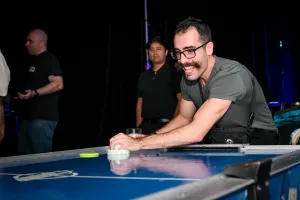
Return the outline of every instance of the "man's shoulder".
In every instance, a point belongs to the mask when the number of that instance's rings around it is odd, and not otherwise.
[[[58,56],[56,56],[52,53],[48,51],[47,51],[43,53],[39,56],[43,59],[42,60],[49,62],[50,61],[57,63],[59,63],[59,59],[56,57]]]
[[[247,71],[246,67],[238,61],[221,57],[216,57],[215,69],[214,70],[214,75],[216,78],[225,77],[229,75],[235,74],[239,74],[240,75]]]
[[[151,72],[151,68],[147,69],[145,69],[145,70],[141,72],[139,76],[142,77],[144,77],[150,74]]]
[[[143,82],[143,84],[146,80],[148,76],[149,78],[150,72],[151,74],[151,69],[146,69],[146,70],[141,72],[138,77],[138,81],[139,83]]]

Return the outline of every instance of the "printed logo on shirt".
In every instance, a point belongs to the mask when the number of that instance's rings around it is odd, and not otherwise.
[[[32,66],[29,68],[29,72],[34,72],[35,70],[35,66]]]
[[[225,143],[228,144],[233,144],[234,142],[230,139],[225,139]]]

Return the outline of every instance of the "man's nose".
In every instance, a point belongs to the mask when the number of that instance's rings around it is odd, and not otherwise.
[[[182,53],[181,52],[180,59],[178,61],[181,63],[185,63],[189,62],[190,59],[186,58],[184,54]]]

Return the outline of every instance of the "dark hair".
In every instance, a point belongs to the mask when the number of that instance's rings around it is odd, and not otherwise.
[[[166,43],[164,41],[161,36],[157,36],[153,37],[150,41],[149,40],[146,46],[146,49],[149,50],[151,46],[151,44],[155,42],[159,43],[163,46],[164,46],[165,49],[167,49]]]
[[[200,40],[204,42],[207,42],[212,40],[212,36],[210,27],[203,21],[202,20],[191,17],[188,17],[188,18],[182,21],[177,24],[175,30],[175,34],[184,33],[190,28],[192,27],[196,28],[200,36]]]

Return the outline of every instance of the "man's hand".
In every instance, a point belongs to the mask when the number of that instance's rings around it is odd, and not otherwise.
[[[37,94],[32,90],[25,90],[26,93],[24,94],[20,94],[22,93],[18,92],[18,97],[14,97],[17,99],[25,99],[26,100],[31,98],[35,96]]]
[[[110,139],[110,144],[109,148],[111,149],[115,149],[115,145],[118,144],[120,145],[119,149],[126,149],[130,151],[136,151],[140,149],[140,147],[139,143],[138,138],[133,138],[129,136],[124,134],[125,133],[120,133]]]
[[[5,124],[0,124],[0,143],[2,141],[5,135]]]

